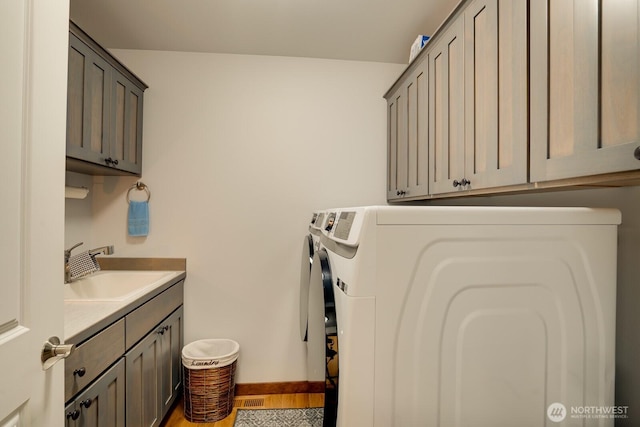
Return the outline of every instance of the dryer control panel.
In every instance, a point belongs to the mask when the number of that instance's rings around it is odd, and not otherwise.
[[[324,224],[323,234],[334,242],[351,247],[357,247],[359,243],[359,235],[366,212],[361,208],[349,208],[344,209],[328,211],[326,220]]]
[[[345,211],[340,213],[339,220],[335,226],[334,236],[335,238],[347,241],[349,240],[349,235],[353,225],[354,220],[356,216],[356,211]]]

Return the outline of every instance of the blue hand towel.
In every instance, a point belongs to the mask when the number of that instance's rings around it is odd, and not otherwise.
[[[128,212],[128,232],[130,236],[147,236],[149,231],[149,210],[148,201],[130,201]]]

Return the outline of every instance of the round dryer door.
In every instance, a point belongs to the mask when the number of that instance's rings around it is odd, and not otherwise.
[[[312,235],[308,235],[304,238],[302,250],[300,282],[300,336],[303,341],[307,341],[308,327],[308,313],[309,295],[310,277],[314,253],[314,245]]]
[[[314,254],[311,272],[311,278],[309,290],[308,333],[308,382],[324,382],[325,396],[324,416],[323,427],[336,427],[337,418],[338,390],[339,386],[338,345],[338,332],[336,311],[332,277],[328,255],[326,249],[321,249]]]

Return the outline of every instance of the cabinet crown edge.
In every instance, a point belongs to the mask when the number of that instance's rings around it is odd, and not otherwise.
[[[92,37],[71,20],[69,22],[69,32],[73,34],[80,39],[96,53],[130,80],[143,91],[147,89],[148,85],[105,48],[101,45]]]

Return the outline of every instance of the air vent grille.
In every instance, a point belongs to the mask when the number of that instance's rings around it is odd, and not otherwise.
[[[242,398],[237,398],[234,402],[234,406],[240,408],[259,408],[265,406],[265,398],[248,398],[250,399]]]

